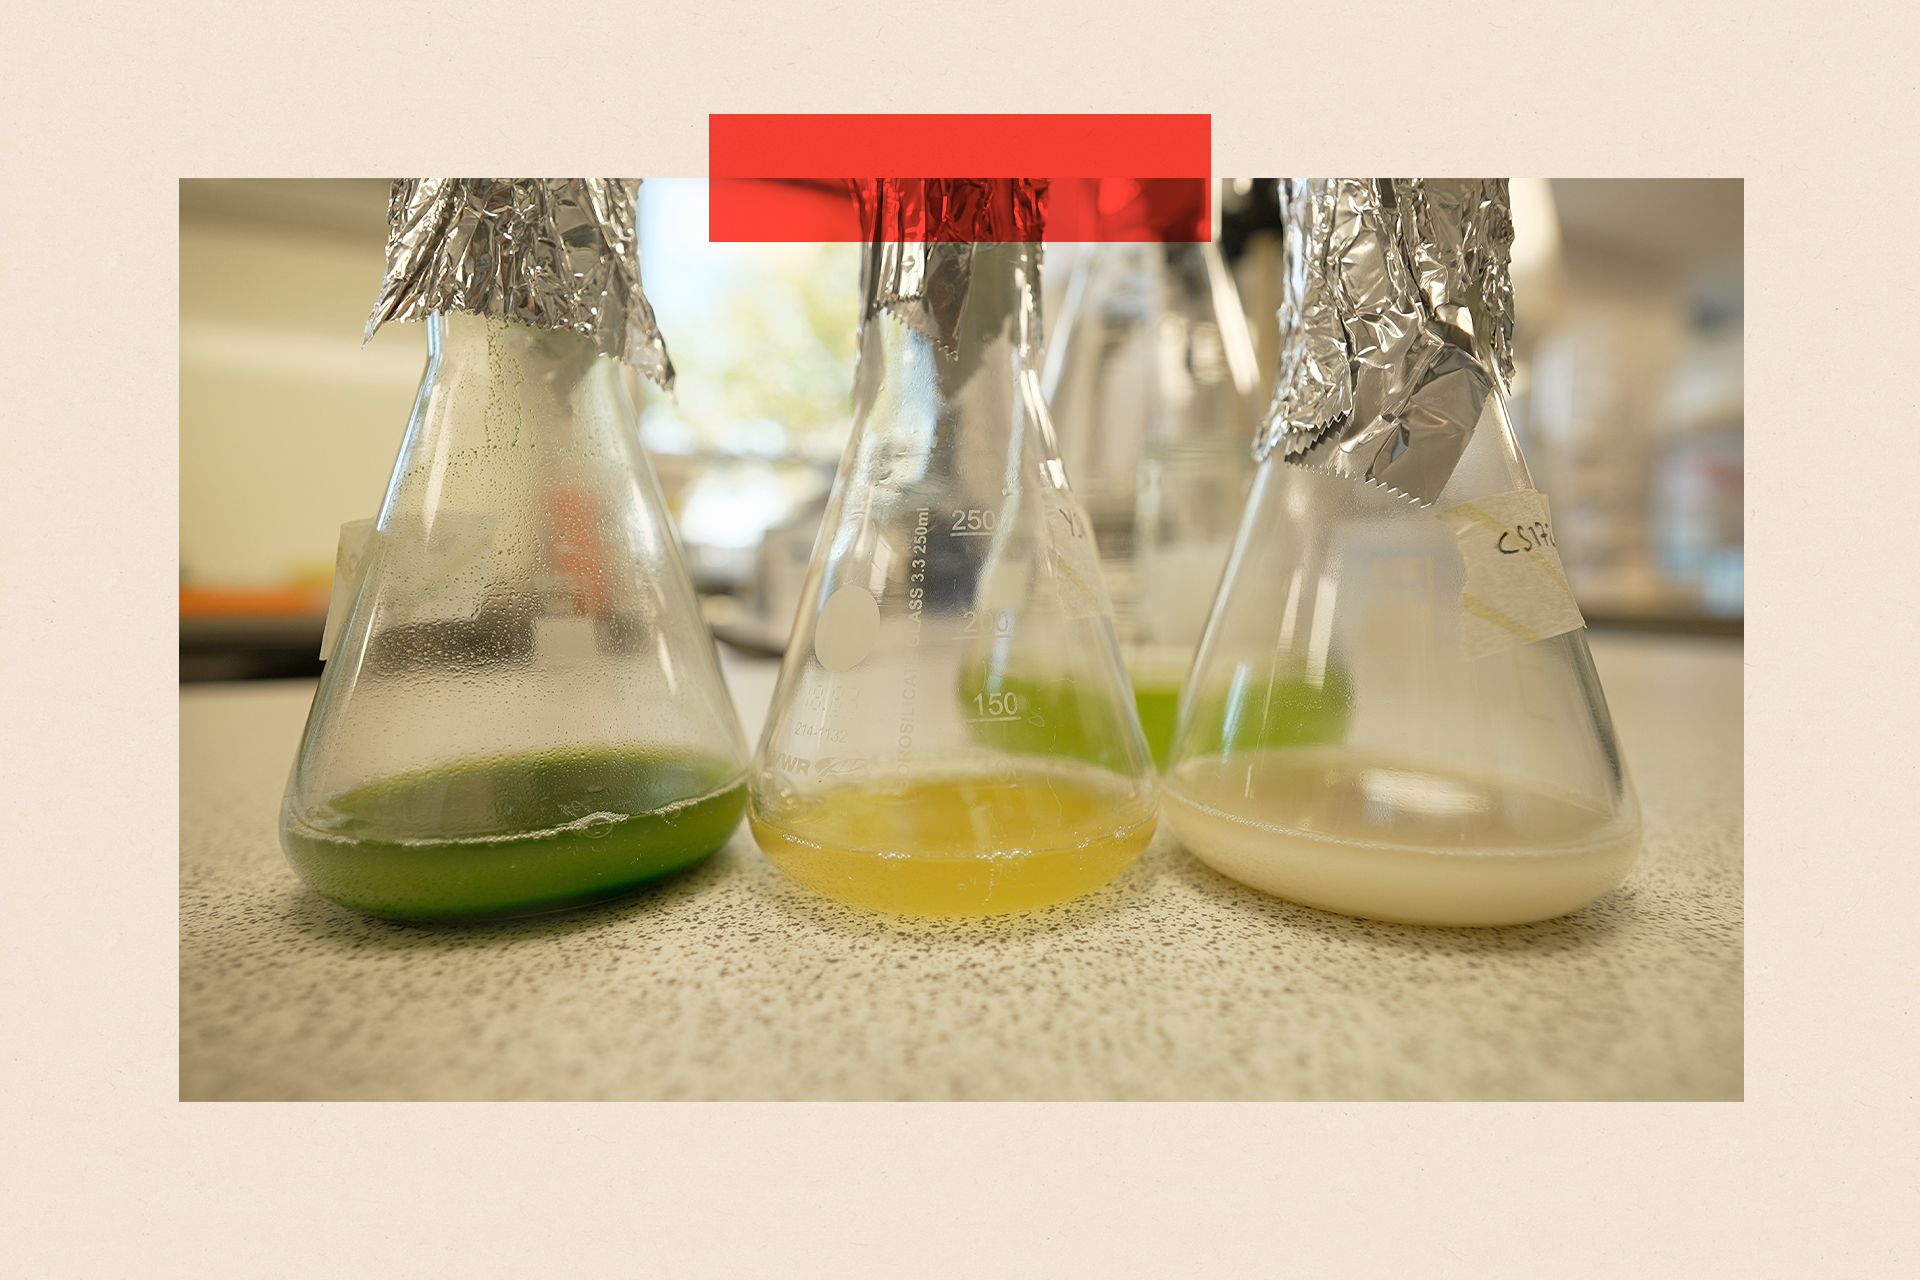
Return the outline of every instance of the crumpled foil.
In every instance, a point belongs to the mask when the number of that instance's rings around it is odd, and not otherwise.
[[[571,330],[592,338],[602,353],[626,361],[670,393],[675,373],[653,313],[641,287],[635,213],[639,179],[462,179],[397,179],[390,197],[387,267],[381,291],[365,330],[368,340],[386,322],[422,319],[434,313],[457,312],[507,319],[542,328]]]
[[[868,249],[862,263],[862,325],[886,310],[950,355],[956,352],[969,288],[975,243],[1037,242],[1041,239],[1046,179],[885,179],[850,179],[860,212]]]
[[[1426,505],[1438,498],[1465,450],[1489,393],[1508,390],[1512,375],[1511,220],[1506,179],[1289,179],[1282,190],[1287,272],[1279,321],[1283,333],[1276,397],[1255,443],[1255,457],[1262,460],[1278,446],[1292,463],[1380,485]]]

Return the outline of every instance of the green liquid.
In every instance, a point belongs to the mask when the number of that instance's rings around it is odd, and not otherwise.
[[[962,712],[974,740],[1003,751],[1079,760],[1121,772],[1131,772],[1137,759],[1130,747],[1134,730],[1124,717],[1125,705],[1070,679],[1046,679],[1003,673],[994,679],[982,668],[963,669],[960,681]]]
[[[1336,742],[1344,737],[1350,715],[1350,693],[1343,674],[1331,670],[1322,688],[1314,688],[1297,679],[1275,681],[1267,685],[1214,696],[1203,707],[1196,724],[1209,752],[1245,750],[1266,747]],[[1181,684],[1135,680],[1134,697],[1142,728],[1156,765],[1163,773],[1168,767],[1178,722]],[[1229,726],[1229,711],[1236,713]]]
[[[1197,704],[1182,743],[1182,759],[1207,755],[1226,755],[1267,748],[1332,743],[1344,740],[1351,718],[1352,684],[1342,669],[1330,665],[1317,686],[1300,677],[1281,677],[1266,681],[1255,679],[1210,692]]]
[[[717,850],[733,833],[745,808],[745,783],[737,767],[699,758],[605,751],[597,753],[484,760],[394,777],[339,795],[322,807],[318,828],[288,818],[283,825],[283,843],[296,870],[316,892],[336,903],[377,916],[409,920],[469,920],[538,914],[618,896],[689,866]]]
[[[1135,681],[1134,696],[1143,731],[1157,768],[1162,771],[1166,769],[1176,730],[1180,684],[1162,685]]]

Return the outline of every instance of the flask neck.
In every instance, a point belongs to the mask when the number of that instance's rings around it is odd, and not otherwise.
[[[429,359],[381,517],[382,529],[399,517],[423,514],[430,524],[436,512],[452,504],[484,510],[506,500],[500,485],[546,487],[564,474],[629,469],[638,451],[634,409],[615,360],[600,353],[592,337],[566,330],[541,329],[505,319],[458,314],[435,314],[428,318]]]
[[[429,381],[452,381],[464,385],[483,378],[492,392],[522,401],[522,417],[549,419],[565,415],[540,409],[559,411],[582,392],[597,393],[601,382],[621,382],[603,375],[614,371],[612,359],[602,356],[592,338],[569,330],[539,328],[510,320],[453,313],[436,313],[428,318]]]
[[[1029,242],[974,244],[970,283],[960,336],[959,366],[966,367],[970,348],[977,353],[1008,343],[1024,364],[1038,369],[1043,345],[1040,287],[1041,245]]]
[[[857,472],[899,478],[945,474],[960,465],[1005,471],[1008,485],[1019,485],[1018,475],[1060,464],[1039,381],[1042,349],[1038,243],[973,244],[970,279],[951,351],[909,320],[893,314],[871,315],[862,327],[860,365],[855,398],[855,432],[849,446]]]
[[[1041,329],[1041,245],[1010,242],[957,247],[971,251],[956,290],[925,289],[925,296],[876,304],[860,328],[860,367],[854,379],[854,423],[871,421],[887,391],[911,390],[923,404],[930,390],[946,415],[953,404],[973,396],[981,379],[1005,388],[1033,377],[1037,391],[1044,341]],[[940,339],[943,332],[953,335],[950,344]]]

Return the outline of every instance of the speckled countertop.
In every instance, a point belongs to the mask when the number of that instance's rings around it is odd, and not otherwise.
[[[1742,661],[1736,641],[1598,634],[1592,646],[1645,811],[1645,849],[1627,884],[1591,908],[1554,922],[1494,930],[1423,929],[1358,921],[1269,899],[1215,874],[1183,851],[1166,827],[1140,861],[1114,884],[1082,900],[1021,917],[952,922],[883,917],[838,906],[788,882],[761,857],[745,829],[703,867],[636,900],[529,921],[457,929],[364,920],[307,892],[277,847],[276,809],[314,685],[307,681],[182,689],[180,1094],[183,1099],[1739,1099],[1742,1095]],[[728,674],[752,738],[771,693],[774,664],[729,661]]]

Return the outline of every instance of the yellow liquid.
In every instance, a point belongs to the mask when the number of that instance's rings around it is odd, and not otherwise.
[[[1589,905],[1622,882],[1640,847],[1640,830],[1630,816],[1606,814],[1545,791],[1503,786],[1486,779],[1308,748],[1260,751],[1233,758],[1211,757],[1179,765],[1167,780],[1163,800],[1166,816],[1186,847],[1212,868],[1251,887],[1301,903],[1357,916],[1415,924],[1477,926],[1516,924],[1553,918]]]
[[[825,895],[856,906],[911,915],[989,915],[1028,910],[1072,899],[1112,880],[1136,859],[1153,836],[1157,817],[1151,794],[1120,778],[1110,783],[1078,774],[1048,772],[1001,780],[970,776],[922,777],[891,783],[852,784],[827,790],[772,818],[756,796],[749,813],[750,826],[765,855],[790,878]]]

